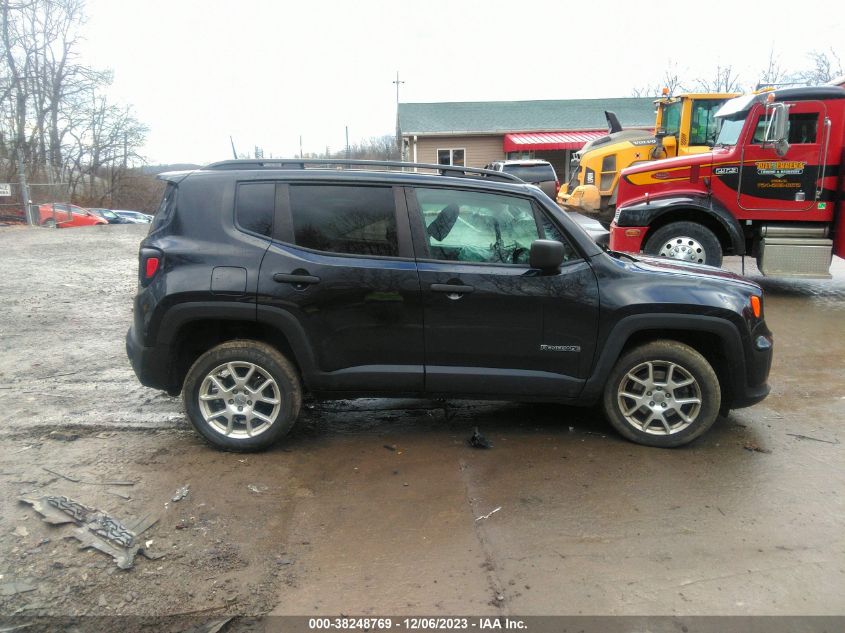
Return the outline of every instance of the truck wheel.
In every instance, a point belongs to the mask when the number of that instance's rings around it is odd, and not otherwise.
[[[221,449],[242,452],[263,450],[288,433],[298,417],[302,399],[300,379],[294,366],[272,346],[253,340],[237,340],[220,344],[200,356],[189,369],[183,385],[183,399],[187,415],[194,427],[208,442]]]
[[[658,229],[648,238],[644,250],[647,254],[714,266],[721,266],[722,260],[722,250],[720,242],[714,233],[705,226],[692,222],[682,221],[668,224]]]
[[[627,439],[644,445],[660,447],[674,447],[683,445],[700,436],[712,426],[720,410],[721,394],[718,378],[707,360],[693,348],[675,341],[661,340],[642,345],[628,352],[619,360],[609,376],[604,392],[603,405],[606,416],[617,431]]]

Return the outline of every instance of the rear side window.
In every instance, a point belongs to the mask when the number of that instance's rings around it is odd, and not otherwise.
[[[150,227],[150,233],[165,225],[170,219],[176,206],[176,201],[178,189],[176,184],[168,182],[166,188],[159,205],[154,215],[153,221]]]
[[[333,185],[290,185],[290,202],[295,244],[312,249],[343,254],[382,256],[398,256],[398,245],[394,198],[393,189],[388,187]]]
[[[527,183],[537,183],[547,181],[555,181],[556,177],[555,173],[551,165],[504,165],[502,171],[513,175]]]
[[[271,235],[272,231],[275,203],[275,183],[241,183],[238,187],[236,205],[236,221],[238,226],[244,230],[267,236]]]

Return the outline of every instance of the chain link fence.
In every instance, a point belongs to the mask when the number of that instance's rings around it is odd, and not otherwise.
[[[65,183],[27,183],[29,204],[24,206],[20,183],[16,182],[0,183],[0,223],[9,224],[22,224],[41,225],[50,218],[56,223],[60,222],[66,211],[62,208],[53,205],[67,205],[70,201],[69,186]]]

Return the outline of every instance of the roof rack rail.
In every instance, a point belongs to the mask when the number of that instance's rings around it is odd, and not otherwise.
[[[381,167],[416,171],[420,169],[437,171],[440,175],[459,177],[483,177],[505,181],[523,183],[522,180],[511,174],[503,172],[471,167],[397,161],[342,159],[279,159],[230,159],[209,164],[201,169],[208,170],[230,170],[241,169],[250,170],[273,169],[301,169],[332,166],[345,168],[352,167],[362,167],[366,168]]]

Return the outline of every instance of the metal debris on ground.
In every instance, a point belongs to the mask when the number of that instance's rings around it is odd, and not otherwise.
[[[771,450],[762,448],[756,444],[752,442],[748,442],[742,447],[746,450],[750,452],[756,452],[760,453],[769,454],[772,452]]]
[[[501,505],[490,512],[484,515],[480,516],[475,519],[476,522],[482,520],[488,519],[489,518],[494,514],[500,511],[502,509]]]
[[[797,439],[808,440],[825,443],[836,445],[836,444],[840,444],[839,440],[829,440],[808,436],[801,434],[787,433],[787,435],[797,438]]]
[[[37,590],[37,586],[21,581],[9,581],[11,582],[0,583],[0,596],[10,596],[23,593]]]
[[[55,430],[50,432],[47,436],[50,439],[61,441],[70,442],[79,439],[80,435],[75,433],[68,432],[59,430]]]
[[[189,492],[189,485],[185,485],[176,491],[176,492],[170,501],[174,502],[178,502],[188,496]]]
[[[46,467],[41,466],[43,470],[55,476],[65,479],[74,483],[80,483],[90,485],[102,485],[125,486],[134,486],[136,482],[121,480],[99,481],[93,481],[83,480],[79,478],[61,473]]]
[[[102,511],[84,505],[65,496],[48,496],[37,498],[20,498],[19,501],[31,505],[48,523],[56,525],[71,523],[81,526],[70,535],[82,544],[80,549],[94,548],[113,557],[120,569],[128,569],[133,566],[135,556],[139,553],[151,559],[160,558],[147,553],[137,536],[156,523],[158,518],[151,515],[144,516],[128,527]]]
[[[471,447],[476,448],[483,449],[487,449],[492,448],[493,445],[491,441],[490,441],[480,433],[478,427],[475,427],[473,435],[469,438],[468,442]]]
[[[255,493],[260,493],[265,492],[268,488],[268,486],[264,485],[249,484],[247,487],[249,490]]]

